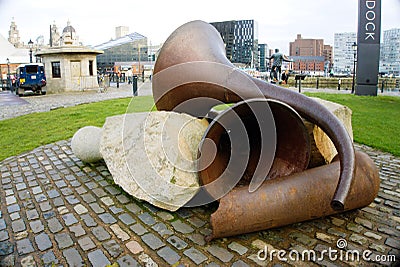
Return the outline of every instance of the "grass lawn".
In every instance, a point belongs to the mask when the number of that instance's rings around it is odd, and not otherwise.
[[[0,161],[8,157],[20,154],[26,151],[30,151],[39,146],[70,138],[73,136],[76,131],[85,126],[103,126],[106,118],[110,116],[121,114],[128,112],[143,112],[151,110],[154,103],[152,96],[134,97],[131,103],[131,98],[118,99],[80,105],[72,107],[58,109],[47,112],[30,114],[11,119],[0,121]]]
[[[0,121],[0,161],[11,156],[17,155],[43,145],[71,138],[76,131],[82,127],[90,125],[101,127],[107,117],[128,112],[145,112],[153,109],[153,96],[140,96],[132,99],[128,98],[111,100],[59,109],[48,112],[31,114],[11,119]],[[311,94],[307,95],[321,98],[348,106],[353,110],[353,129],[355,142],[365,144],[391,153],[400,157],[400,97],[361,97],[352,95],[330,94]]]
[[[367,96],[361,96],[336,94],[316,93],[306,93],[306,95],[320,98],[341,104],[349,107],[352,111],[352,121],[354,141],[358,143],[367,145],[390,153],[397,156],[400,156],[400,97],[380,96],[375,97]]]

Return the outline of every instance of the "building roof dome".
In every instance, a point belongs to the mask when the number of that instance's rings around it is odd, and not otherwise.
[[[74,28],[74,27],[71,26],[70,21],[69,22],[68,20],[67,25],[63,30],[63,33],[72,32],[76,33],[74,32],[76,32]]]

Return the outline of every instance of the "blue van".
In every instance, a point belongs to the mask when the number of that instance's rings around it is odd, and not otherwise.
[[[44,65],[41,63],[31,63],[27,64],[22,64],[17,67],[16,74],[16,92],[19,96],[23,96],[27,92],[31,92],[37,94],[46,94],[46,90],[44,88],[46,85],[46,78],[44,69]]]

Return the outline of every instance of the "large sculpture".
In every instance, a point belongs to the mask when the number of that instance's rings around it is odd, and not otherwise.
[[[183,206],[190,207],[202,205],[216,200],[220,202],[217,211],[211,215],[212,232],[206,240],[277,227],[366,206],[374,200],[379,188],[379,174],[372,160],[363,153],[354,151],[348,109],[342,109],[346,115],[340,119],[330,110],[337,110],[338,106],[332,105],[328,108],[321,102],[298,93],[254,78],[234,67],[225,56],[224,44],[219,34],[213,26],[201,21],[194,21],[183,25],[173,32],[164,44],[156,61],[153,78],[153,96],[158,112],[131,114],[108,118],[102,129],[98,147],[115,181],[127,192],[156,206],[173,211]],[[311,130],[321,140],[331,139],[333,145],[324,146],[324,151],[315,148],[315,141],[310,141],[310,124],[304,125],[305,120],[317,126],[318,130]],[[323,152],[322,165],[312,160],[315,149]],[[73,150],[91,160],[93,154],[98,157],[97,150],[90,151],[89,155],[73,146]],[[215,111],[214,107],[223,103],[231,104],[221,111]],[[164,122],[170,115],[176,119],[168,124]],[[79,141],[87,138],[78,135],[73,139]],[[180,147],[189,148],[183,154]],[[190,131],[186,130],[185,125],[191,125]],[[334,158],[336,148],[338,157]]]
[[[358,152],[356,158],[352,140],[342,122],[322,104],[304,95],[254,78],[235,68],[225,56],[224,44],[219,34],[214,27],[202,21],[195,21],[184,24],[174,31],[163,45],[155,65],[153,81],[153,95],[157,109],[187,113],[199,117],[209,116],[213,118],[199,146],[199,163],[198,168],[200,179],[203,185],[200,191],[186,206],[193,206],[219,198],[219,209],[211,216],[212,233],[208,239],[255,231],[311,219],[365,206],[372,202],[378,191],[379,185],[379,174],[372,161],[365,154]],[[338,162],[305,171],[304,161],[308,160],[308,145],[299,115],[324,131],[333,143],[338,153]],[[217,115],[209,110],[219,103],[238,103]],[[295,210],[296,216],[291,216]]]
[[[193,21],[183,25],[174,31],[163,45],[155,65],[153,83],[153,96],[158,110],[171,110],[188,113],[197,116],[204,116],[217,103],[232,103],[254,98],[266,98],[278,100],[289,105],[304,118],[317,125],[330,137],[338,151],[341,164],[339,181],[331,202],[332,207],[336,210],[344,210],[345,202],[352,182],[355,168],[355,156],[352,141],[342,123],[322,105],[304,95],[273,85],[252,77],[235,68],[225,55],[224,44],[217,30],[211,25],[202,21]],[[265,112],[269,112],[266,108]]]

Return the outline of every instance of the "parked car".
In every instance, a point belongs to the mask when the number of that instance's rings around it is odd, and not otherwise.
[[[15,91],[19,96],[23,96],[27,92],[38,94],[46,94],[46,90],[44,88],[46,85],[46,78],[44,69],[44,65],[41,63],[31,63],[27,64],[22,64],[17,67],[16,76],[16,86]]]

